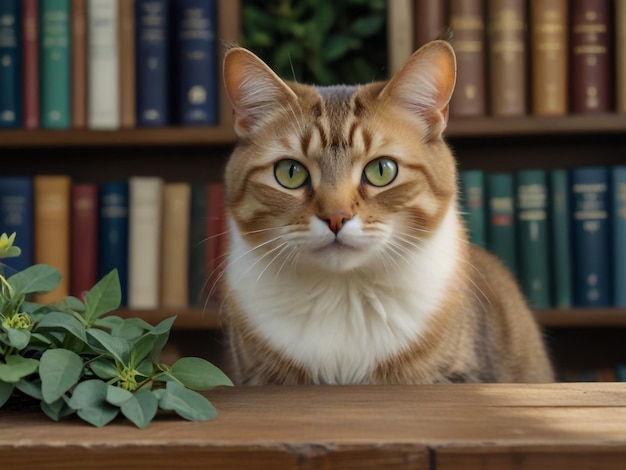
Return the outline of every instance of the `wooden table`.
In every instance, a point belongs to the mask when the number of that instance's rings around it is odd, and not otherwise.
[[[277,469],[288,468],[389,468],[442,470],[563,469],[573,470],[626,469],[626,383],[581,384],[517,385],[360,386],[341,387],[335,386],[269,387],[221,389],[207,393],[221,415],[214,421],[197,423],[189,422],[168,415],[160,416],[144,430],[138,430],[123,419],[98,430],[76,419],[55,423],[36,413],[0,412],[0,468],[4,470],[25,469],[111,469],[134,468],[168,469],[225,468]]]

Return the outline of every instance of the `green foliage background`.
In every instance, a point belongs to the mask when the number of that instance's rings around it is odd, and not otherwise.
[[[283,79],[320,85],[365,83],[387,78],[386,0],[244,0],[242,7],[242,45],[257,54]]]

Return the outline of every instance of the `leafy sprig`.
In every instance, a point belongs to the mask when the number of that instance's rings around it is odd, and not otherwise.
[[[32,294],[42,294],[55,290],[61,279],[61,273],[49,265],[34,265],[7,278],[0,274],[0,408],[21,394],[39,401],[41,410],[54,421],[73,414],[95,426],[104,426],[121,414],[140,428],[145,428],[157,414],[158,409],[172,411],[185,419],[197,421],[211,419],[217,416],[215,408],[199,391],[209,390],[217,386],[232,386],[230,379],[216,367],[204,359],[184,356],[169,366],[159,361],[160,355],[168,340],[175,317],[171,317],[154,326],[138,318],[124,319],[110,313],[120,307],[121,291],[116,269],[104,277],[86,294],[84,302],[74,297],[68,297],[55,306],[35,303],[26,300]],[[0,259],[19,255],[19,248],[13,246],[15,235],[0,237]]]

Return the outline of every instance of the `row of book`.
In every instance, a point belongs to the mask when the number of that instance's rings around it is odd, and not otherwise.
[[[38,297],[40,302],[53,303],[71,295],[81,298],[97,281],[113,269],[118,269],[122,291],[122,303],[130,308],[141,309],[203,307],[209,298],[216,300],[215,282],[219,276],[226,247],[226,227],[223,204],[223,184],[215,182],[164,182],[160,177],[136,176],[124,180],[95,183],[77,183],[66,175],[37,175],[33,177],[0,177],[0,233],[16,233],[15,244],[23,250],[20,257],[3,260],[3,269],[7,275],[35,264],[48,264],[59,269],[62,275],[61,285],[54,292]]]
[[[614,367],[606,367],[594,369],[570,370],[560,371],[558,379],[562,382],[626,382],[626,364],[619,364]]]
[[[0,8],[0,128],[55,129],[83,128],[108,129],[178,125],[214,125],[218,123],[217,33],[217,0],[1,0]]]
[[[535,308],[604,307],[626,307],[626,166],[607,167],[581,167],[569,169],[538,170],[492,173],[479,170],[465,170],[461,172],[461,210],[469,230],[470,241],[495,253],[516,276],[531,306]]]
[[[390,22],[390,55],[392,71],[400,66],[412,51],[446,31],[452,35],[452,41],[457,57],[458,73],[455,91],[450,107],[450,116],[501,116],[587,114],[617,112],[626,114],[626,0],[401,0],[389,2]]]

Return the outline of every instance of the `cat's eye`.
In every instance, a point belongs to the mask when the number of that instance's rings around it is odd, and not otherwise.
[[[280,185],[288,189],[295,189],[299,188],[305,184],[309,177],[309,172],[302,164],[294,160],[289,159],[285,159],[276,163],[274,169],[274,174],[277,181]]]
[[[371,161],[366,166],[363,174],[366,181],[370,184],[377,187],[382,187],[388,185],[396,178],[398,171],[397,164],[390,158],[383,157]]]

